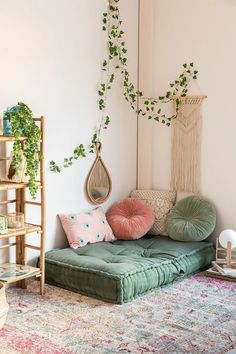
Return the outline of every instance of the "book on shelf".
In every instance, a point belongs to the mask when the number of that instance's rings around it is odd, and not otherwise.
[[[33,274],[38,272],[38,268],[30,267],[32,266],[23,265],[12,263],[3,263],[5,264],[0,264],[0,281],[5,282],[13,281],[15,279],[20,278],[26,276],[33,275]]]
[[[214,277],[227,280],[236,281],[236,268],[230,268],[225,265],[222,264],[220,265],[214,261],[215,262],[212,262],[213,267],[209,268],[205,273],[207,276]]]

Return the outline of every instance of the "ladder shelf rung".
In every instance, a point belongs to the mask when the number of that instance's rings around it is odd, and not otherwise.
[[[30,205],[41,206],[42,204],[43,203],[30,201],[26,201],[23,203]]]
[[[16,199],[11,199],[13,200],[8,200],[0,201],[0,205],[4,205],[12,203],[16,203]]]
[[[17,246],[16,245],[15,241],[14,243],[11,243],[0,246],[0,250],[3,249],[9,248],[13,246]]]
[[[25,247],[35,250],[39,250],[40,252],[40,247],[27,244],[25,244]]]

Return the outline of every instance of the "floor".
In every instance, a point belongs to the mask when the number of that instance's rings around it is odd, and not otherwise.
[[[38,294],[39,282],[34,282],[29,286],[27,291],[16,288],[7,289],[7,296],[10,308],[6,324],[0,332],[0,354],[14,354],[18,353],[31,354],[65,354],[80,353],[84,354],[143,353],[177,354],[184,353],[199,354],[197,353],[212,354],[224,353],[236,346],[236,283],[208,278],[202,274],[192,276],[170,286],[152,292],[130,303],[122,305],[114,305],[51,286],[46,285],[46,294],[44,298]]]

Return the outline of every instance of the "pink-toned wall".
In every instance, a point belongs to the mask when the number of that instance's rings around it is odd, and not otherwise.
[[[87,145],[91,138],[99,116],[97,101],[97,86],[101,78],[100,65],[106,53],[106,34],[101,30],[102,22],[102,13],[107,9],[107,0],[42,0],[38,1],[26,0],[0,1],[0,41],[1,45],[0,76],[0,110],[14,105],[21,100],[28,104],[36,115],[46,115],[46,144],[45,163],[47,168],[51,159],[58,161],[71,154],[76,144],[83,143]],[[103,158],[110,172],[113,184],[113,190],[109,201],[103,205],[104,209],[116,201],[127,196],[135,186],[136,180],[136,116],[123,98],[120,78],[118,78],[113,92],[109,98],[109,111],[111,118],[111,125],[103,137]],[[56,176],[46,168],[47,232],[46,249],[65,245],[66,239],[57,217],[57,213],[86,211],[94,207],[87,201],[84,190],[85,179],[93,162],[94,156],[78,161],[73,167]],[[120,9],[126,36],[129,64],[132,81],[137,82],[138,14],[138,2],[134,0],[120,0]]]
[[[190,87],[192,93],[204,92],[208,96],[203,105],[203,117],[201,177],[202,194],[214,202],[217,208],[218,214],[218,220],[215,235],[225,228],[231,228],[236,230],[236,189],[235,185],[236,175],[236,110],[235,106],[236,98],[236,71],[235,67],[236,59],[235,39],[236,27],[236,2],[232,0],[164,0],[141,0],[141,5],[144,9],[141,15],[140,74],[141,90],[143,86],[152,97],[163,93],[169,84],[181,71],[181,65],[185,62],[194,62],[196,67],[199,71],[199,84],[201,91],[195,86]],[[140,136],[140,152],[139,156],[140,166],[139,176],[140,184],[145,187],[162,188],[168,188],[170,181],[170,129],[151,122],[141,131]]]

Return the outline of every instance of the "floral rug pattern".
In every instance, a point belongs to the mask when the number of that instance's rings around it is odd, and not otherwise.
[[[6,291],[10,309],[6,324],[0,332],[0,354],[70,354],[74,353],[89,354],[110,354],[121,353],[142,354],[146,353],[175,354],[187,353],[192,354],[217,354],[224,353],[236,346],[236,283],[209,278],[201,274],[192,276],[170,286],[157,290],[130,303],[122,305],[113,305],[62,289],[47,285],[45,298],[38,295],[39,285],[37,281],[30,284],[27,290],[16,288],[10,288]]]

